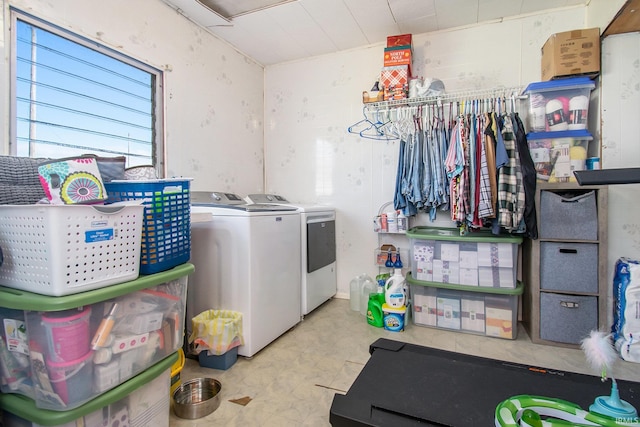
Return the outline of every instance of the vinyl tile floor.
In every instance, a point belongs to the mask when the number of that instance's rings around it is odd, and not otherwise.
[[[368,325],[364,316],[350,309],[348,300],[335,298],[327,302],[308,315],[298,324],[251,358],[238,357],[237,362],[226,371],[200,367],[196,360],[187,359],[180,376],[183,381],[197,377],[214,377],[222,383],[220,407],[214,412],[203,418],[192,420],[177,418],[172,410],[170,417],[170,427],[237,426],[329,426],[330,407],[335,393],[345,394],[369,358],[369,345],[380,337],[463,353],[553,369],[590,374],[596,374],[588,365],[581,350],[533,344],[520,323],[516,340],[507,340],[413,325],[409,322],[404,332],[393,332]],[[640,382],[640,366],[636,364],[619,360],[614,367],[617,378]],[[242,403],[233,402],[244,399]]]

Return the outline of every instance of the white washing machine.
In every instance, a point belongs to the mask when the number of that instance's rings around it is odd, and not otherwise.
[[[238,354],[249,358],[301,321],[300,303],[300,215],[296,208],[273,204],[249,205],[236,194],[220,192],[191,192],[191,262],[196,268],[189,280],[187,295],[187,333],[191,333],[191,318],[208,309],[223,309],[241,312],[243,316],[243,330],[244,344],[238,348]]]
[[[282,196],[271,194],[251,194],[245,199],[250,203],[260,203],[275,204],[285,206],[295,206],[300,213],[301,247],[302,251],[301,264],[301,309],[302,315],[306,315],[335,295],[337,290],[335,208],[317,205],[304,205],[291,203]]]

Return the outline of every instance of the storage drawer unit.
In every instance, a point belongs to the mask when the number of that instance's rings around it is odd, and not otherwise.
[[[589,336],[590,331],[598,329],[598,297],[549,293],[543,292],[540,296],[540,338],[544,340],[579,345],[582,339]]]
[[[522,321],[533,343],[571,348],[579,348],[581,340],[590,329],[607,330],[610,326],[608,318],[607,245],[607,186],[581,185],[574,183],[537,183],[535,199],[540,234],[537,240],[526,239],[523,245],[523,279],[527,285],[523,294]]]
[[[593,261],[598,260],[598,245],[594,243],[554,242],[540,242],[540,290],[550,290],[576,292],[598,292],[598,263]]]
[[[518,249],[523,238],[514,236],[496,236],[486,230],[472,232],[465,236],[461,236],[458,229],[427,227],[414,227],[406,233],[410,237],[411,255],[411,270],[413,277],[417,280],[439,283],[455,284],[493,288],[507,288],[514,289],[517,284]]]
[[[54,411],[37,408],[33,401],[14,394],[0,395],[0,418],[4,427],[32,427],[47,426],[70,427],[102,427],[107,426],[118,427],[168,427],[170,406],[170,373],[172,364],[178,359],[177,353],[173,353],[135,377],[79,407],[68,411]]]
[[[517,335],[518,305],[518,297],[523,291],[524,286],[520,282],[515,289],[498,289],[490,288],[486,289],[459,285],[450,285],[421,281],[413,279],[412,274],[408,272],[406,279],[409,284],[413,323],[420,326],[425,326],[508,339],[515,339]]]
[[[596,205],[596,192],[592,190],[580,191],[575,190],[570,192],[556,191],[542,191],[540,195],[540,214],[539,219],[541,239],[594,240],[598,240],[598,213]]]
[[[188,275],[194,271],[193,265],[185,264],[161,273],[140,277],[136,280],[78,294],[59,297],[51,297],[0,287],[0,314],[4,328],[0,337],[0,353],[3,365],[9,367],[1,372],[0,390],[4,393],[19,393],[34,399],[37,407],[57,411],[67,411],[77,407],[126,381],[182,347]]]

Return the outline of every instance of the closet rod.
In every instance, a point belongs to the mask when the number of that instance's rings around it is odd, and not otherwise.
[[[368,103],[364,105],[366,109],[378,109],[382,107],[409,106],[416,106],[426,104],[431,104],[448,102],[500,97],[522,99],[527,99],[527,96],[520,95],[524,88],[521,85],[516,87],[500,87],[491,89],[471,90],[464,90],[436,95],[423,97],[409,98]]]

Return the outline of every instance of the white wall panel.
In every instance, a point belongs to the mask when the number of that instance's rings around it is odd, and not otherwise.
[[[607,36],[602,43],[601,101],[602,105],[602,168],[621,168],[640,167],[640,122],[638,118],[640,114],[640,33],[635,33]],[[609,281],[611,289],[616,259],[622,257],[640,260],[640,188],[639,184],[609,186],[608,221],[608,248]]]

